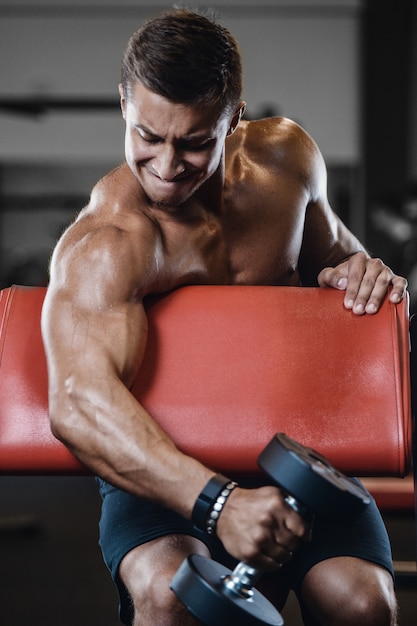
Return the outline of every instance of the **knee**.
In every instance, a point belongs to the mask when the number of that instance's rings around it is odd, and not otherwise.
[[[356,588],[346,599],[347,613],[349,617],[347,623],[350,624],[360,624],[364,626],[397,626],[397,603],[393,586],[388,584],[377,584],[364,585],[359,589]]]
[[[319,601],[314,600],[306,605],[304,615],[308,624],[312,623],[324,626],[355,626],[359,624],[363,626],[397,626],[397,606],[394,594],[387,594],[367,588],[356,589],[350,593],[347,587],[343,592],[339,591],[337,596],[328,595],[323,591],[323,596]]]
[[[122,562],[120,568],[120,575],[130,597],[133,616],[132,626],[159,626],[163,624],[167,626],[193,626],[197,623],[184,606],[170,589],[170,583],[181,562],[176,558],[162,558],[148,559],[138,558],[134,549]]]
[[[355,626],[359,624],[363,626],[397,626],[397,605],[393,582],[390,574],[381,568],[365,562],[361,562],[358,567],[355,561],[345,561],[346,568],[334,567],[335,562],[320,565],[315,572],[311,571],[311,576],[307,575],[302,595],[302,599],[307,615],[311,614],[313,623],[329,626]]]
[[[140,561],[131,563],[128,572],[124,572],[123,580],[130,596],[134,617],[133,626],[150,626],[163,624],[167,626],[191,625],[195,623],[185,607],[179,602],[170,588],[170,582],[177,569],[165,563],[157,564],[144,570]]]
[[[141,615],[144,624],[154,623],[157,624],[159,619],[159,623],[173,624],[182,623],[179,618],[184,615],[184,608],[170,588],[170,582],[175,572],[158,570],[158,571],[149,572],[130,581],[129,586],[129,591],[134,608],[135,615],[139,618]],[[151,616],[154,616],[151,622]]]

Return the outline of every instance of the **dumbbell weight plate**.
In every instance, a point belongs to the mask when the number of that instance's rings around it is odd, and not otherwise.
[[[252,599],[245,599],[234,593],[229,591],[223,583],[224,578],[232,573],[229,569],[207,557],[194,554],[185,559],[173,578],[170,586],[176,595],[194,617],[207,626],[231,626],[235,624],[241,626],[280,626],[284,624],[282,617],[273,605],[259,592],[254,587]]]
[[[370,500],[369,494],[357,481],[342,474],[331,465],[328,460],[314,450],[301,445],[283,433],[279,433],[275,436],[258,457],[258,464],[267,475],[286,492],[307,508],[320,517],[332,520],[349,520],[369,504]]]

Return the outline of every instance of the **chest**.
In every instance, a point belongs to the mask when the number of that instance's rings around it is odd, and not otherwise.
[[[298,262],[302,241],[305,210],[305,201],[300,193],[291,194],[289,188],[281,195],[278,188],[270,183],[252,186],[236,184],[233,189],[227,189],[223,199],[222,211],[215,213],[205,213],[203,217],[190,223],[164,225],[164,259],[165,273],[176,286],[180,284],[235,284],[298,285]]]
[[[298,184],[291,188],[289,181],[281,185],[279,179],[270,173],[263,172],[255,177],[248,185],[245,180],[235,185],[231,193],[226,192],[224,200],[224,217],[222,226],[228,249],[230,265],[234,284],[298,284],[297,272],[305,222],[306,198]]]

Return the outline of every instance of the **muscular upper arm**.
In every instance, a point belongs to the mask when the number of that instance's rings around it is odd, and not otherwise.
[[[261,162],[267,157],[268,166],[273,182],[278,210],[282,213],[279,224],[297,225],[297,233],[302,231],[302,238],[297,240],[297,245],[301,244],[297,250],[300,279],[303,285],[317,285],[317,276],[324,267],[334,265],[354,253],[363,250],[363,246],[342,222],[329,205],[327,194],[327,174],[324,160],[318,147],[311,137],[297,123],[285,118],[271,118],[253,123],[245,128],[251,139],[248,143],[254,149],[256,158]]]
[[[300,276],[304,285],[316,285],[319,272],[325,267],[337,265],[342,260],[359,251],[365,251],[363,246],[332,209],[329,203],[327,193],[327,173],[324,160],[318,148],[311,138],[307,135],[304,140],[304,153],[305,177],[309,199],[306,207],[303,238],[299,262]]]
[[[48,362],[50,397],[58,402],[65,389],[72,387],[97,396],[111,392],[111,383],[117,380],[128,386],[132,383],[141,362],[146,343],[147,323],[142,301],[142,289],[146,289],[145,282],[151,271],[149,263],[150,256],[145,237],[132,240],[132,234],[114,226],[105,226],[84,231],[84,225],[75,224],[55,249],[51,264],[51,277],[42,315],[42,330]]]

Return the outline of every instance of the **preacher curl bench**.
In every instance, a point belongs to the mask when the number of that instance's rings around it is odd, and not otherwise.
[[[343,307],[343,293],[332,289],[308,288],[223,286],[188,286],[147,302],[149,333],[144,361],[131,390],[183,451],[197,458],[215,471],[236,476],[258,475],[257,455],[276,432],[283,432],[297,441],[318,451],[343,473],[364,477],[378,503],[401,509],[409,507],[414,497],[414,488],[409,474],[412,463],[412,428],[410,354],[410,329],[407,300],[396,306],[386,300],[377,315],[357,317]],[[40,318],[45,288],[13,286],[0,292],[0,475],[77,475],[89,473],[52,434],[49,427],[46,364],[40,330]]]

